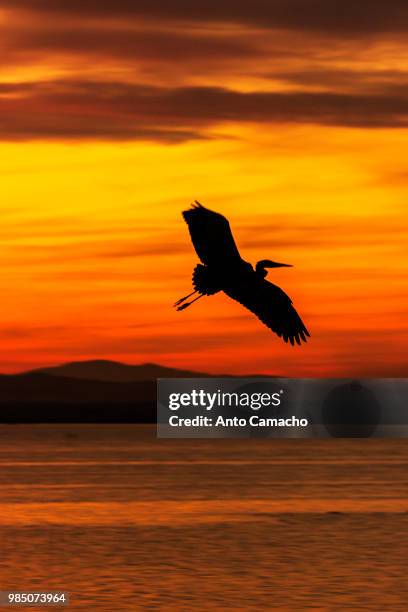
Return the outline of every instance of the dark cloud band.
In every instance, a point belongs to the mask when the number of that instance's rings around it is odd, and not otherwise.
[[[65,14],[82,19],[97,18],[137,18],[163,21],[206,22],[241,23],[273,28],[351,33],[406,32],[408,25],[408,5],[405,0],[391,0],[387,2],[380,0],[360,0],[356,2],[346,2],[339,0],[251,0],[198,0],[194,2],[183,0],[119,0],[71,0],[67,3],[54,0],[0,0],[0,7],[15,9],[28,9],[39,14]]]
[[[408,92],[399,89],[371,95],[324,92],[262,92],[244,93],[228,89],[213,87],[164,88],[117,82],[59,81],[0,85],[0,136],[3,140],[68,138],[77,139],[136,139],[172,142],[208,137],[208,130],[218,125],[233,122],[318,124],[322,125],[367,128],[385,128],[408,127]]]

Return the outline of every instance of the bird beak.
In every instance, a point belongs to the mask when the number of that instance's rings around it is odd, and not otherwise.
[[[279,267],[294,267],[290,264],[288,264],[282,263],[274,262],[272,267],[276,268]]]

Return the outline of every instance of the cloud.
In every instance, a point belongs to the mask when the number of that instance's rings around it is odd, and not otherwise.
[[[340,69],[329,64],[324,64],[314,67],[305,66],[295,72],[290,69],[281,72],[277,71],[265,75],[266,77],[296,86],[303,89],[319,88],[324,90],[354,93],[358,92],[367,95],[390,93],[396,94],[408,92],[408,72],[401,70],[359,70],[351,66],[347,69]]]
[[[385,128],[408,127],[408,92],[398,89],[370,95],[353,93],[288,91],[284,92],[255,92],[245,93],[220,87],[192,87],[166,88],[119,82],[57,80],[44,82],[0,84],[0,136],[1,140],[56,139],[152,140],[166,142],[175,142],[208,137],[210,129],[218,125],[233,122],[317,124],[321,125],[366,128]]]
[[[382,249],[398,248],[408,236],[408,229],[400,224],[398,220],[384,215],[358,216],[337,216],[330,221],[321,217],[315,218],[311,215],[308,220],[302,219],[296,221],[287,215],[277,215],[269,216],[265,215],[263,223],[255,225],[249,220],[246,226],[240,228],[241,239],[238,244],[244,248],[255,248],[286,247],[296,249],[304,247],[323,248],[329,253],[341,249],[360,248],[364,250],[371,248],[378,250]],[[364,274],[368,273],[364,269]],[[387,275],[391,274],[387,270]]]
[[[0,111],[2,119],[0,123],[0,140],[69,139],[116,140],[151,140],[171,143],[204,137],[205,136],[165,118],[159,123],[157,113],[148,111],[149,97],[153,103],[152,90],[143,86],[137,86],[120,83],[75,82],[59,81],[60,82],[7,84],[0,84]]]
[[[248,2],[241,0],[199,0],[192,2],[185,0],[137,0],[122,0],[118,2],[114,0],[71,0],[67,2],[55,2],[55,0],[21,0],[17,3],[13,0],[1,0],[0,6],[9,10],[22,9],[49,16],[56,15],[66,15],[80,19],[139,19],[161,21],[181,21],[185,23],[236,23],[278,29],[287,29],[318,32],[329,32],[341,35],[357,35],[376,33],[405,33],[408,26],[408,4],[403,0],[393,0],[387,3],[382,0],[359,0],[359,2],[347,3],[336,0],[258,0]]]
[[[42,338],[45,333],[49,333],[53,334],[62,332],[67,331],[67,328],[61,325],[49,325],[45,326],[32,326],[28,327],[18,326],[10,326],[2,327],[2,336],[7,340],[16,340],[35,337]]]
[[[106,250],[102,252],[95,253],[95,256],[99,258],[118,259],[140,257],[167,257],[189,253],[192,249],[187,242],[184,244],[173,242],[163,242],[161,243],[151,243],[143,245],[121,245],[121,247],[113,250]]]
[[[123,25],[113,23],[106,27],[96,24],[85,23],[78,27],[68,28],[64,25],[47,21],[22,23],[17,21],[11,24],[3,35],[2,56],[0,60],[2,64],[27,63],[40,60],[52,61],[61,56],[86,58],[90,62],[96,62],[93,68],[98,69],[98,62],[101,58],[110,63],[114,60],[133,63],[137,61],[147,64],[154,62],[172,63],[181,61],[186,64],[205,61],[206,65],[218,60],[228,61],[232,59],[236,61],[246,57],[250,58],[262,55],[262,50],[255,37],[237,37],[234,33],[205,31],[190,32],[188,28],[175,30],[150,27],[145,24]]]

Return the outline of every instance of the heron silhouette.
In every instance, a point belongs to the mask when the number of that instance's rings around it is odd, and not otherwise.
[[[305,342],[310,335],[287,294],[279,287],[266,280],[267,268],[292,267],[288,264],[280,263],[265,259],[258,262],[255,267],[242,259],[234,240],[228,220],[222,215],[206,208],[196,201],[189,210],[182,213],[188,227],[195,250],[202,263],[195,266],[192,277],[194,291],[177,301],[174,305],[178,310],[184,310],[203,296],[210,296],[222,291],[231,298],[237,301],[253,313],[270,329],[287,343],[300,345],[301,341]],[[197,293],[200,295],[189,302],[185,301]]]

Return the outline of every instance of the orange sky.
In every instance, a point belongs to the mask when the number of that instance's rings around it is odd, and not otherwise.
[[[338,15],[333,2],[315,0],[306,12],[300,0],[238,3],[227,0],[190,3],[179,0],[150,2],[0,1],[0,24],[3,43],[0,88],[0,157],[2,341],[0,349],[0,372],[9,372],[77,359],[106,358],[135,363],[150,361],[218,373],[268,373],[292,376],[406,376],[407,324],[408,68],[405,39],[408,11],[403,2],[363,2]],[[202,300],[183,313],[173,311],[172,302],[189,291],[191,272],[197,260],[180,213],[195,199],[227,216],[244,259],[254,262],[266,258],[294,264],[294,269],[271,270],[269,278],[286,289],[313,336],[307,345],[296,349],[283,343],[249,313],[223,295]]]

